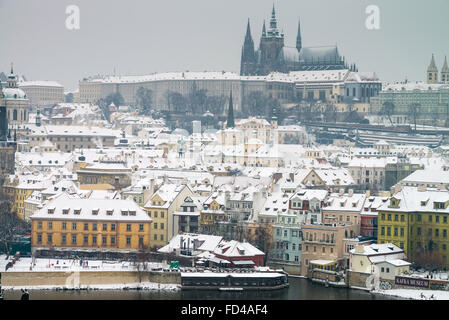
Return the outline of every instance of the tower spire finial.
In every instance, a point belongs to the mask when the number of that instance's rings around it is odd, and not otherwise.
[[[13,74],[13,62],[11,62],[11,74]]]
[[[296,47],[299,53],[300,50],[301,52],[302,44],[301,32],[300,25],[300,19],[298,19],[298,30],[296,42]]]
[[[265,19],[263,23],[262,33],[262,37],[266,37],[266,32]]]

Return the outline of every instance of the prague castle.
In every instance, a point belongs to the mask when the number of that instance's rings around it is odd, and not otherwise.
[[[438,73],[438,69],[436,65],[434,55],[432,54],[430,65],[428,66],[426,79],[428,84],[436,84],[438,83],[449,84],[449,69],[447,61],[447,57],[445,57],[444,63],[441,72],[441,79],[439,82]]]
[[[272,72],[277,72],[288,73],[292,71],[323,70],[333,70],[350,69],[350,71],[357,71],[355,64],[348,66],[344,58],[339,54],[337,46],[303,47],[301,34],[300,23],[298,23],[298,30],[296,42],[296,47],[289,47],[284,45],[284,33],[279,31],[275,11],[274,4],[268,30],[264,21],[260,42],[259,49],[255,50],[250,28],[249,18],[248,21],[246,35],[242,49],[240,74],[244,76],[253,75],[267,75]]]

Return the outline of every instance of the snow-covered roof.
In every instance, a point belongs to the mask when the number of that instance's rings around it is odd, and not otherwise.
[[[44,86],[42,87],[58,87],[63,88],[63,86],[57,82],[56,81],[52,81],[42,80],[40,81],[26,81],[18,82],[18,86],[21,87]]]
[[[151,218],[147,215],[145,211],[133,201],[117,199],[112,200],[108,199],[75,199],[68,197],[65,193],[47,204],[41,209],[35,212],[31,217],[31,219],[53,219],[76,220],[100,220],[123,221],[133,221],[152,222]],[[80,210],[76,212],[75,210]]]

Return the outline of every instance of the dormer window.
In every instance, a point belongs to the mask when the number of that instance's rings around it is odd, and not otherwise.
[[[75,208],[74,210],[74,214],[77,215],[79,215],[81,212],[81,208]]]
[[[114,209],[108,209],[107,208],[106,213],[108,216],[112,216],[114,211]]]
[[[99,211],[99,210],[97,207],[96,209],[92,209],[92,215],[98,215]]]
[[[132,216],[136,216],[136,211],[134,210],[129,210],[129,215]]]
[[[47,211],[49,215],[50,214],[54,214],[55,210],[55,207],[49,207]]]
[[[66,215],[69,214],[70,209],[68,208],[63,208],[62,210],[62,214]]]
[[[128,214],[128,210],[122,209],[121,212],[122,217],[123,216],[127,216]]]
[[[445,209],[445,203],[443,202],[434,202],[434,209]]]

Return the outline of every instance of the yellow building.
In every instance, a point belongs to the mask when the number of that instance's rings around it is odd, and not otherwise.
[[[151,228],[152,239],[151,244],[152,247],[161,247],[167,244],[171,238],[179,232],[179,226],[174,223],[174,218],[173,213],[180,210],[184,200],[187,196],[193,196],[193,193],[189,187],[185,185],[181,185],[165,183],[152,195],[150,200],[143,206],[145,210],[151,218],[153,222]]]
[[[225,207],[225,194],[221,192],[215,192],[209,196],[203,204],[204,208],[200,213],[200,232],[208,234],[213,234],[215,230],[215,223],[226,220],[226,215],[224,211]]]
[[[31,216],[32,228],[32,251],[53,248],[69,248],[74,251],[78,249],[92,249],[113,251],[130,250],[149,250],[151,241],[150,236],[152,219],[137,204],[130,200],[90,199],[82,199],[63,194],[51,201]]]
[[[449,267],[448,254],[449,256],[449,239],[448,235],[449,227],[449,191],[443,188],[407,187],[398,188],[393,196],[382,206],[378,210],[378,243],[392,243],[398,246],[404,250],[406,254],[412,261],[420,259],[425,254],[431,254],[439,261],[442,266]]]

